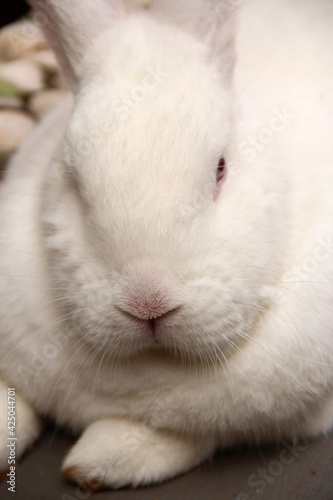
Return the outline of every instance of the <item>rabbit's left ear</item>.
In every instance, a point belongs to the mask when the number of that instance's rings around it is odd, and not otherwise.
[[[36,18],[43,30],[51,46],[56,53],[66,77],[74,90],[81,76],[82,60],[91,48],[98,36],[113,25],[117,20],[125,15],[125,10],[121,0],[28,0],[28,3],[34,8]]]
[[[231,0],[153,0],[152,9],[155,15],[174,23],[203,41],[208,45],[212,57],[216,62],[226,83],[231,82],[235,60],[235,27],[236,9]]]

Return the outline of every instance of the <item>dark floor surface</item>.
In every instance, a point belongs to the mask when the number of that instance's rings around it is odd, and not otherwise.
[[[59,431],[49,428],[32,451],[24,457],[17,470],[16,493],[9,493],[5,481],[0,486],[0,500],[14,499],[19,500],[152,500],[248,500],[252,499],[265,500],[333,500],[333,436],[300,445],[283,444],[279,447],[263,447],[259,450],[245,449],[218,453],[212,461],[203,464],[191,472],[161,485],[134,490],[130,489],[95,493],[81,489],[63,479],[60,473],[60,465],[73,439]]]

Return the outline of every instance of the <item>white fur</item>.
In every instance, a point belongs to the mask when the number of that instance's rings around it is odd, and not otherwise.
[[[307,1],[301,10],[284,3],[292,22],[289,34],[273,3],[253,0],[241,9],[236,77],[237,92],[230,90],[230,71],[234,64],[233,38],[206,35],[218,32],[226,2],[195,0],[191,17],[183,16],[188,3],[172,2],[165,12],[165,2],[155,2],[152,13],[109,16],[110,28],[94,32],[75,8],[64,32],[56,22],[49,31],[62,60],[72,85],[75,98],[47,119],[11,163],[0,201],[1,256],[0,261],[1,288],[0,345],[2,354],[1,376],[25,395],[37,412],[49,414],[60,423],[84,434],[63,465],[78,482],[95,479],[107,485],[142,484],[162,480],[189,469],[212,453],[215,448],[241,442],[318,435],[332,428],[333,296],[332,162],[330,146],[332,95],[326,91],[333,80],[322,36],[331,36],[320,18],[315,19]],[[255,161],[250,161],[248,137],[267,127],[267,120],[276,130],[271,143],[255,151]],[[216,166],[224,154],[229,173],[218,198],[214,200]],[[300,40],[301,33],[313,65],[301,65],[295,87],[288,81],[303,50]],[[51,12],[64,13],[59,0],[41,2],[52,24]],[[105,27],[107,1],[99,0],[104,7],[94,13],[96,25]],[[277,123],[274,109],[287,103],[290,117]],[[224,19],[226,33],[233,33],[233,10]],[[314,22],[311,38],[305,38],[307,18]],[[86,28],[92,43],[79,45]],[[332,7],[325,0],[326,18],[332,20]],[[256,32],[267,37],[265,47],[260,47]],[[118,456],[122,467],[106,468]],[[199,22],[195,14],[204,12],[208,21]],[[290,44],[296,31],[300,48]],[[303,271],[312,258],[312,273]],[[155,341],[149,325],[155,320]],[[296,274],[297,291],[290,285]],[[275,41],[284,31],[286,40]]]
[[[93,484],[97,482],[96,486],[105,484],[117,488],[130,484],[136,486],[171,478],[176,475],[199,463],[203,457],[207,458],[213,453],[215,446],[213,439],[201,440],[189,440],[185,437],[165,430],[154,430],[144,424],[122,419],[109,419],[107,420],[99,420],[88,427],[66,458],[63,465],[63,471],[76,470],[78,475],[75,479],[79,482],[83,480]]]

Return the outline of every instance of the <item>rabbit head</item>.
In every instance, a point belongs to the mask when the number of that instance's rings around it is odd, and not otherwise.
[[[43,231],[50,270],[61,290],[57,306],[68,312],[75,334],[82,336],[92,345],[118,356],[154,349],[195,356],[219,353],[248,333],[258,317],[264,289],[278,266],[281,252],[284,198],[280,181],[267,165],[243,165],[234,176],[231,166],[239,163],[233,108],[233,71],[235,60],[235,10],[225,0],[156,0],[149,11],[126,14],[120,0],[30,0],[60,61],[74,95],[73,111],[46,183],[43,204]]]

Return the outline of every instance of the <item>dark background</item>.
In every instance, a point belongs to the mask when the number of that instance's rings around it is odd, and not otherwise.
[[[23,0],[0,0],[0,28],[14,21],[22,16],[28,12],[29,8],[28,4]]]

